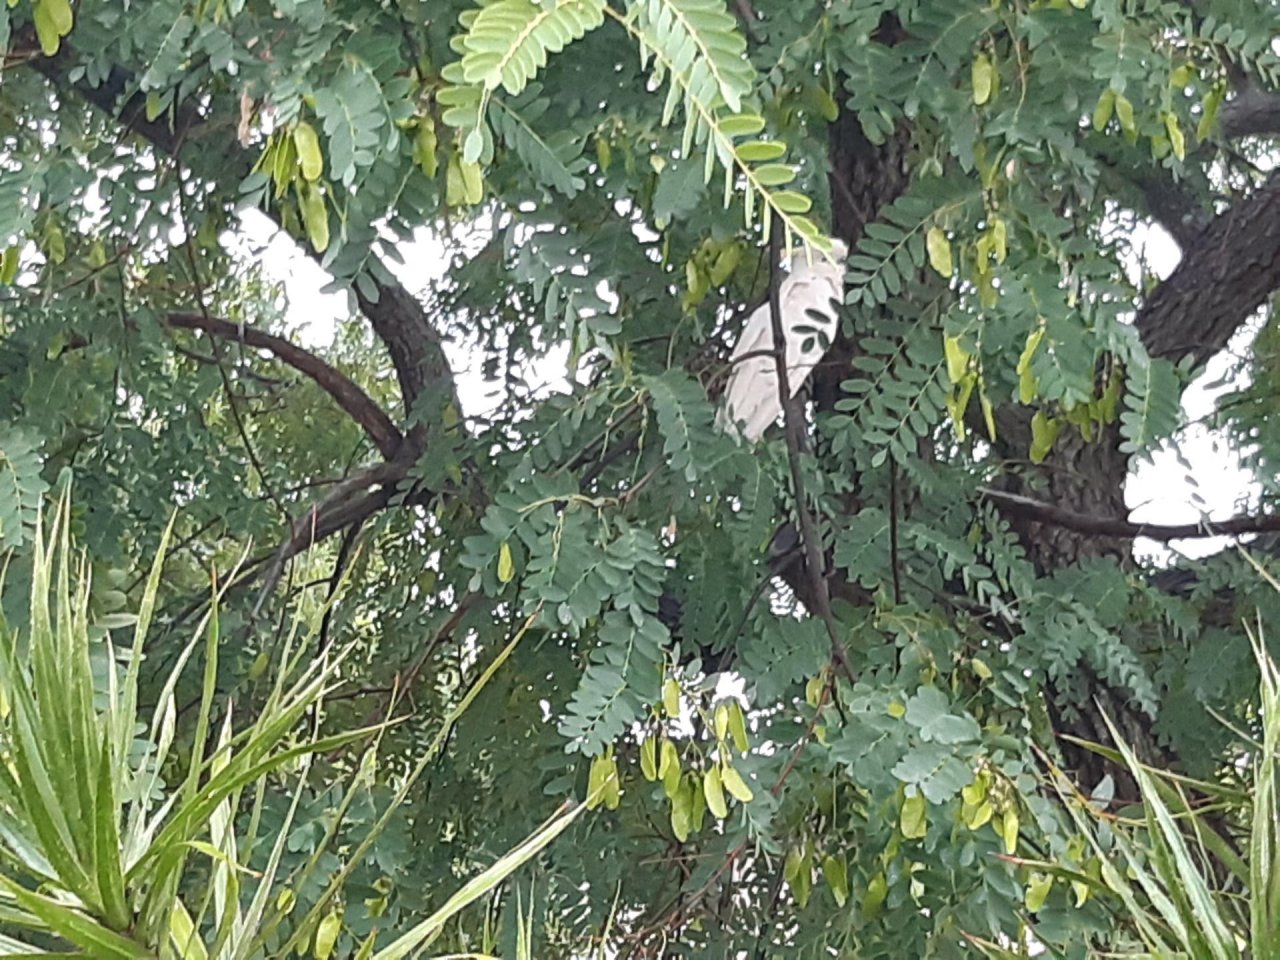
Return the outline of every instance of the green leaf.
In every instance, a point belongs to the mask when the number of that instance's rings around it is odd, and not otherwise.
[[[69,0],[36,0],[33,19],[41,49],[48,56],[52,56],[58,52],[62,38],[69,34],[73,25],[73,14]]]
[[[328,960],[332,953],[342,929],[342,917],[339,912],[335,911],[326,915],[321,921],[317,928],[312,956],[317,960]]]
[[[328,213],[324,196],[320,188],[313,184],[307,184],[300,188],[300,210],[309,241],[316,252],[324,252],[328,247],[330,238],[329,234]]]
[[[317,133],[311,125],[304,121],[299,121],[293,128],[293,140],[297,153],[302,174],[306,180],[313,181],[319,178],[323,171],[323,156],[320,149]]]
[[[926,246],[930,264],[940,276],[949,279],[954,271],[951,244],[944,231],[938,225],[929,229],[926,235]]]
[[[974,59],[971,69],[971,79],[973,91],[973,103],[980,106],[988,102],[993,94],[996,82],[996,69],[987,54],[981,53]]]
[[[899,828],[902,835],[905,839],[920,839],[926,835],[928,826],[926,801],[922,794],[917,793],[904,799],[901,809],[899,820]]]
[[[539,5],[527,0],[500,0],[480,9],[469,29],[460,39],[463,49],[462,72],[466,82],[478,84],[491,91],[501,86],[512,96],[519,94],[537,71],[546,65],[548,56],[557,53],[603,23],[604,0],[563,0]]]
[[[728,811],[719,768],[711,765],[703,774],[702,785],[707,806],[717,819],[723,819],[727,817]]]
[[[653,782],[658,779],[657,752],[657,741],[655,737],[649,736],[640,745],[640,763],[642,773],[646,780]]]
[[[514,578],[514,566],[511,549],[509,543],[503,542],[500,546],[499,553],[497,574],[499,581],[504,584],[508,583]]]
[[[1108,86],[1100,95],[1092,115],[1092,125],[1096,132],[1104,131],[1114,113],[1116,102],[1116,91]]]
[[[1053,883],[1053,876],[1042,874],[1033,874],[1031,882],[1027,886],[1024,898],[1024,904],[1030,913],[1036,913],[1040,911],[1052,889]]]
[[[752,801],[754,794],[739,772],[730,765],[726,764],[721,771],[721,778],[724,788],[736,799],[743,803],[748,803]]]
[[[824,877],[839,907],[843,908],[847,901],[849,892],[847,874],[847,867],[843,859],[832,856],[828,856],[823,860],[822,869]]]

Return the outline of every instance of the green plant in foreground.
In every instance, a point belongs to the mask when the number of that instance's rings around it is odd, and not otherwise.
[[[1250,758],[1237,765],[1252,788],[1242,790],[1238,780],[1205,783],[1144,765],[1108,718],[1109,729],[1117,749],[1084,744],[1129,769],[1141,793],[1141,821],[1101,815],[1054,764],[1049,764],[1053,785],[1086,840],[1099,868],[1098,877],[1059,864],[1019,860],[1053,879],[1073,883],[1116,899],[1129,940],[1110,944],[1099,956],[1135,958],[1189,958],[1193,960],[1271,960],[1280,956],[1280,817],[1277,759],[1280,748],[1280,670],[1266,650],[1261,626],[1246,628],[1260,672],[1258,714],[1261,740],[1242,732]],[[1022,956],[990,942],[970,938],[992,958]],[[1230,821],[1247,826],[1247,833],[1238,841],[1223,828]],[[1248,558],[1265,581],[1280,592],[1280,583],[1252,558]]]
[[[303,919],[291,918],[288,887],[304,884],[320,863],[318,854],[292,876],[281,876],[278,865],[301,794],[299,788],[261,874],[248,872],[246,851],[256,845],[264,797],[315,756],[362,740],[370,743],[331,828],[330,841],[378,747],[381,727],[348,730],[331,736],[299,735],[307,717],[333,688],[344,651],[303,662],[307,636],[286,643],[275,685],[250,726],[237,730],[229,711],[214,734],[214,686],[219,648],[218,590],[206,617],[167,678],[148,727],[140,724],[138,690],[145,636],[154,611],[168,530],[149,574],[124,672],[108,669],[105,691],[95,687],[89,632],[87,563],[73,553],[68,534],[68,505],[64,499],[52,523],[50,544],[36,534],[28,636],[0,624],[0,924],[0,956],[44,957],[78,955],[100,958],[247,958],[289,956],[308,948],[320,960],[332,954],[342,924],[333,909],[349,867],[329,878],[325,892]],[[437,936],[448,919],[487,894],[573,822],[587,806],[567,806],[390,945],[376,951],[373,934],[358,948],[361,959],[392,960],[419,952]],[[173,744],[176,719],[174,688],[203,638],[205,665],[191,756],[178,783],[169,788],[159,777]],[[437,755],[449,730],[519,643],[531,619],[463,696],[373,829],[345,862],[357,862],[429,761]],[[134,738],[139,729],[150,730],[140,764]],[[117,663],[108,639],[108,660]]]

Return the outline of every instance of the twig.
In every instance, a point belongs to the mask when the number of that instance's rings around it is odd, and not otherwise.
[[[897,489],[897,467],[895,458],[889,457],[889,485],[890,509],[889,513],[890,527],[890,557],[894,602],[896,606],[902,603],[900,576],[898,496]]]
[[[318,639],[318,648],[321,655],[329,648],[329,634],[334,609],[336,605],[336,594],[340,586],[356,540],[365,522],[365,518],[361,518],[347,528],[335,559],[332,573],[329,579],[325,610],[322,619]]]
[[[1202,538],[1216,536],[1236,536],[1255,533],[1280,532],[1280,514],[1239,515],[1220,521],[1204,519],[1195,523],[1172,525],[1133,522],[1125,519],[1090,516],[1020,495],[981,487],[979,494],[1007,514],[1068,529],[1086,535],[1125,538],[1145,537],[1162,542],[1178,539]]]
[[[795,505],[801,533],[808,576],[813,594],[813,610],[823,621],[830,641],[833,662],[851,680],[855,677],[831,610],[829,591],[816,526],[807,502],[800,463],[802,413],[789,388],[785,356],[786,348],[780,299],[779,261],[781,254],[780,233],[775,227],[770,238],[769,302],[777,386],[784,417],[785,436]]]

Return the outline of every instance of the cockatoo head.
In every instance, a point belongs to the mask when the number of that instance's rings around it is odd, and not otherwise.
[[[831,258],[842,265],[848,257],[849,253],[847,244],[842,239],[833,239],[832,246],[830,254]]]

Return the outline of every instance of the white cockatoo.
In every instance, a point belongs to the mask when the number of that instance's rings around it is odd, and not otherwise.
[[[844,265],[849,251],[842,241],[834,240],[829,258],[817,254],[808,260],[801,254],[792,254],[792,270],[780,285],[779,292],[788,386],[792,397],[798,392],[835,337],[838,320],[831,301],[843,300]],[[732,368],[717,421],[722,430],[741,432],[748,442],[756,442],[782,413],[774,355],[770,305],[767,301],[750,315],[731,355]]]

